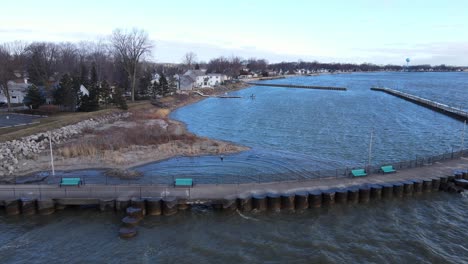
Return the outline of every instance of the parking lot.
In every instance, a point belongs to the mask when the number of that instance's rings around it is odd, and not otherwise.
[[[0,113],[0,128],[25,125],[33,123],[38,122],[41,117],[39,116],[34,116],[17,114],[9,113]]]

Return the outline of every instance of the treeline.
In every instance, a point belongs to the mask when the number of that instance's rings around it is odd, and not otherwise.
[[[116,29],[106,41],[70,43],[36,42],[29,43],[17,42],[4,43],[0,45],[0,89],[7,99],[10,108],[10,96],[8,82],[26,77],[36,87],[31,90],[31,95],[37,94],[36,88],[43,97],[53,98],[53,103],[71,111],[77,110],[90,111],[97,109],[100,105],[115,104],[128,91],[132,101],[135,100],[138,79],[143,73],[148,64],[144,63],[145,59],[151,52],[152,44],[145,31],[136,29],[128,30]],[[89,90],[89,95],[82,95],[81,84]],[[27,101],[38,96],[27,96]]]
[[[150,57],[153,44],[144,30],[137,29],[127,30],[115,29],[109,37],[100,41],[73,43],[35,42],[30,43],[14,42],[0,44],[0,85],[2,93],[8,98],[8,103],[10,107],[10,99],[8,85],[8,81],[24,77],[28,77],[30,83],[35,85],[27,99],[38,98],[37,93],[41,94],[40,103],[45,96],[55,104],[60,105],[61,109],[72,111],[78,110],[92,111],[100,107],[112,104],[123,105],[124,95],[132,100],[152,98],[173,93],[176,89],[177,80],[174,75],[182,74],[189,69],[206,69],[207,73],[220,73],[236,78],[240,75],[256,74],[266,76],[270,74],[296,74],[327,71],[332,72],[403,71],[406,67],[399,65],[379,65],[368,63],[363,64],[307,62],[303,61],[293,62],[270,63],[266,60],[254,58],[246,59],[237,56],[212,58],[209,62],[198,61],[195,53],[189,52],[182,58],[182,62],[178,64],[157,64],[152,62]],[[436,66],[426,65],[411,65],[409,71],[456,71],[462,68],[443,65]],[[89,91],[89,95],[83,95],[80,88],[83,84]]]
[[[318,72],[324,70],[332,72],[358,72],[381,71],[399,71],[406,70],[406,66],[394,65],[390,64],[384,65],[379,65],[368,63],[357,64],[347,63],[321,63],[316,61],[310,62],[298,61],[300,62],[284,62],[272,64],[268,65],[268,68],[275,71],[290,72],[290,73],[299,71],[300,70],[307,70],[313,72]],[[447,66],[443,64],[438,66],[424,65],[412,65],[408,67],[408,70],[413,71],[454,71],[461,70],[462,67]]]

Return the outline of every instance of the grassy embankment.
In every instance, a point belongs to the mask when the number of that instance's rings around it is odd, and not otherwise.
[[[93,112],[65,112],[54,115],[44,118],[38,119],[39,123],[18,127],[4,128],[0,129],[0,142],[3,142],[18,139],[27,136],[60,128],[69,125],[74,124],[79,122],[90,118],[94,118],[105,115],[123,111],[113,107],[108,108]],[[143,101],[141,102],[129,103],[129,110],[136,110],[142,108],[148,107],[149,103],[148,101]]]

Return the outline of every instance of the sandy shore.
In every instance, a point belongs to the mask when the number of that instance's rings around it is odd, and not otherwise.
[[[132,113],[132,118],[103,125],[95,130],[83,133],[61,144],[54,147],[54,170],[113,169],[130,170],[134,167],[179,156],[224,155],[242,152],[250,148],[237,145],[230,142],[221,141],[198,136],[188,132],[185,124],[168,118],[171,112],[181,107],[198,102],[206,98],[193,93],[189,95],[164,98],[153,105],[149,103],[146,107]],[[159,133],[162,126],[171,139],[157,144],[128,144],[121,142],[124,146],[117,149],[113,145],[108,149],[88,150],[92,146],[113,136],[116,132],[125,131],[125,133],[148,131],[148,133]],[[31,159],[20,160],[20,169],[15,172],[16,177],[26,176],[41,171],[51,171],[50,152],[46,150]],[[241,83],[228,87],[220,87],[215,90],[211,89],[203,90],[204,95],[219,95],[228,92],[243,89],[249,87],[246,83]],[[129,133],[125,138],[132,137]],[[5,177],[6,180],[13,177]],[[123,140],[119,138],[114,141]],[[83,154],[76,150],[81,150]]]

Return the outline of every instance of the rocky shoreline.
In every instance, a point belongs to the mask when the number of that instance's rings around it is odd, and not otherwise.
[[[134,120],[141,112],[133,113],[131,111],[108,114],[84,120],[74,124],[55,129],[47,133],[39,133],[13,140],[0,143],[0,177],[4,182],[12,181],[14,177],[26,176],[39,171],[51,170],[49,146],[49,137],[51,137],[54,155],[55,170],[101,169],[118,170],[124,171],[143,164],[159,161],[178,156],[190,156],[209,155],[230,154],[248,150],[248,148],[230,143],[196,136],[186,130],[185,124],[169,119],[168,115],[171,111],[183,106],[197,102],[205,98],[191,95],[181,100],[174,100],[171,106],[165,108],[166,114],[162,117]],[[173,136],[187,135],[191,138],[189,142],[182,140],[171,140],[160,144],[142,145],[129,145],[117,150],[105,150],[92,155],[72,156],[64,155],[66,149],[69,145],[84,139],[106,137],[106,130],[110,132],[117,129],[129,129],[138,125],[144,128],[148,126],[148,130],[158,128]],[[228,89],[224,88],[217,92],[233,91],[247,87],[245,84],[238,87]],[[149,109],[154,112],[161,109],[155,106]],[[98,135],[93,135],[94,131],[102,132]]]

